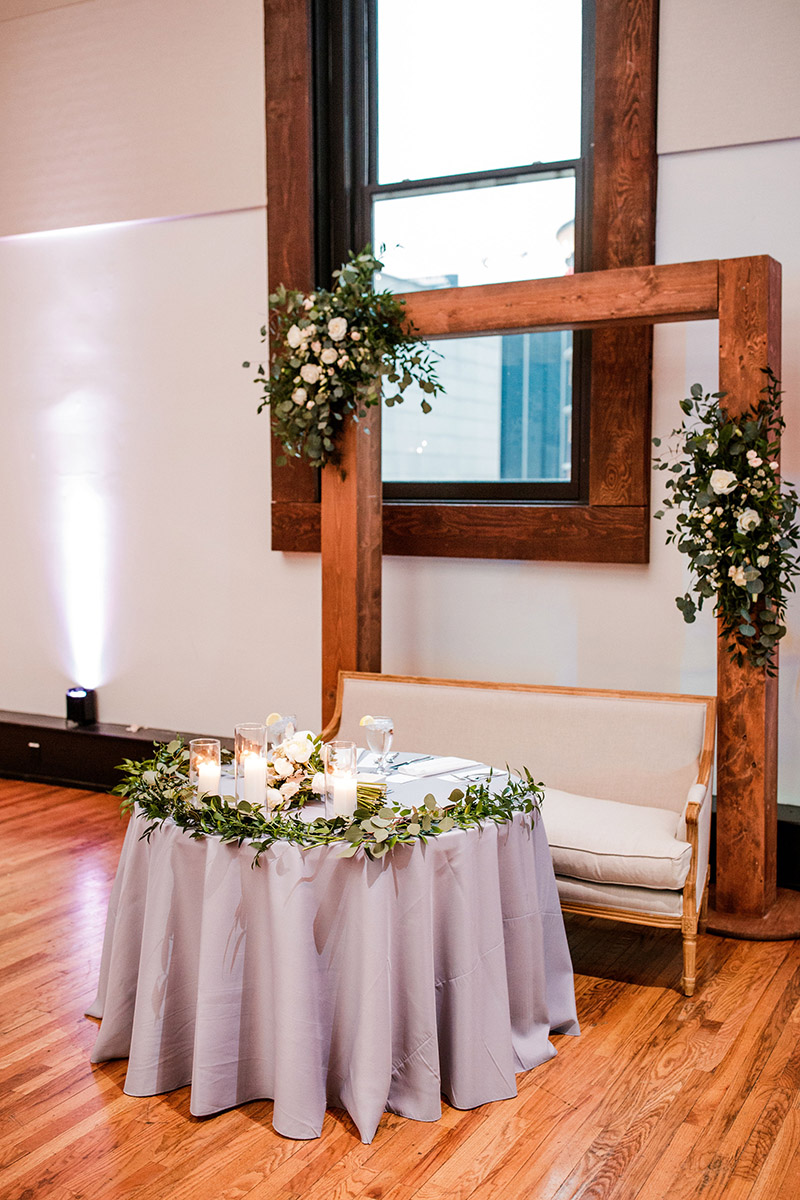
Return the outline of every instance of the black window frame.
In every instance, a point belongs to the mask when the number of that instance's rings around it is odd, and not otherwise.
[[[372,205],[375,198],[413,196],[574,175],[576,188],[575,237],[575,273],[591,269],[592,185],[595,72],[595,0],[583,0],[581,157],[559,162],[536,163],[457,175],[379,184],[377,180],[377,57],[376,0],[310,0],[313,74],[314,248],[315,278],[327,282],[351,250],[359,250],[372,240]],[[480,503],[587,503],[589,499],[591,332],[573,331],[571,478],[566,482],[508,481],[395,481],[383,483],[384,500],[442,503],[472,501]]]

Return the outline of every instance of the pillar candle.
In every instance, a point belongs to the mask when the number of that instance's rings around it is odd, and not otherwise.
[[[354,814],[357,802],[357,779],[352,776],[339,775],[334,773],[332,778],[333,788],[333,810],[334,816],[350,817]]]
[[[198,781],[197,785],[198,795],[215,795],[219,794],[221,771],[220,765],[212,761],[202,760],[198,764]]]
[[[267,766],[266,759],[260,755],[253,753],[249,753],[244,756],[244,799],[255,808],[261,808],[265,805],[266,791],[266,774]]]

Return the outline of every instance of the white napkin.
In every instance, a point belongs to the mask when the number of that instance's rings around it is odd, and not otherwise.
[[[419,778],[447,773],[482,765],[473,760],[455,757],[436,757],[428,759],[413,761],[402,765],[398,770],[404,774]]]

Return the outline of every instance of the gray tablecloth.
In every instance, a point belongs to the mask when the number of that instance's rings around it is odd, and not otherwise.
[[[385,1109],[422,1121],[440,1118],[442,1092],[459,1109],[516,1095],[515,1075],[554,1056],[549,1032],[577,1033],[573,977],[546,837],[539,818],[518,815],[512,823],[449,832],[425,844],[397,848],[381,861],[339,857],[337,846],[301,850],[288,844],[275,845],[252,869],[252,851],[209,838],[195,841],[169,821],[143,842],[144,819],[131,818],[109,906],[98,994],[89,1014],[103,1017],[91,1061],[129,1058],[124,1092],[137,1096],[153,1095],[191,1084],[191,1112],[204,1116],[256,1098],[274,1098],[273,1128],[290,1139],[319,1137],[327,1104],[348,1110],[365,1142],[371,1141]]]

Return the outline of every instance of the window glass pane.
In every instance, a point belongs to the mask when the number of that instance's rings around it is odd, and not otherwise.
[[[561,178],[432,194],[410,198],[377,200],[373,206],[373,241],[384,264],[383,286],[398,291],[501,282],[561,275],[571,272],[574,246],[575,176]]]
[[[569,482],[571,475],[572,332],[548,331],[539,333],[441,340],[432,344],[444,357],[437,367],[447,395],[435,397],[431,414],[421,413],[418,390],[409,387],[403,404],[382,410],[382,461],[384,481],[446,481]]]
[[[580,149],[582,5],[579,0],[408,0],[377,0],[378,48],[378,181],[382,183],[496,169],[536,162],[555,162],[579,157]]]

